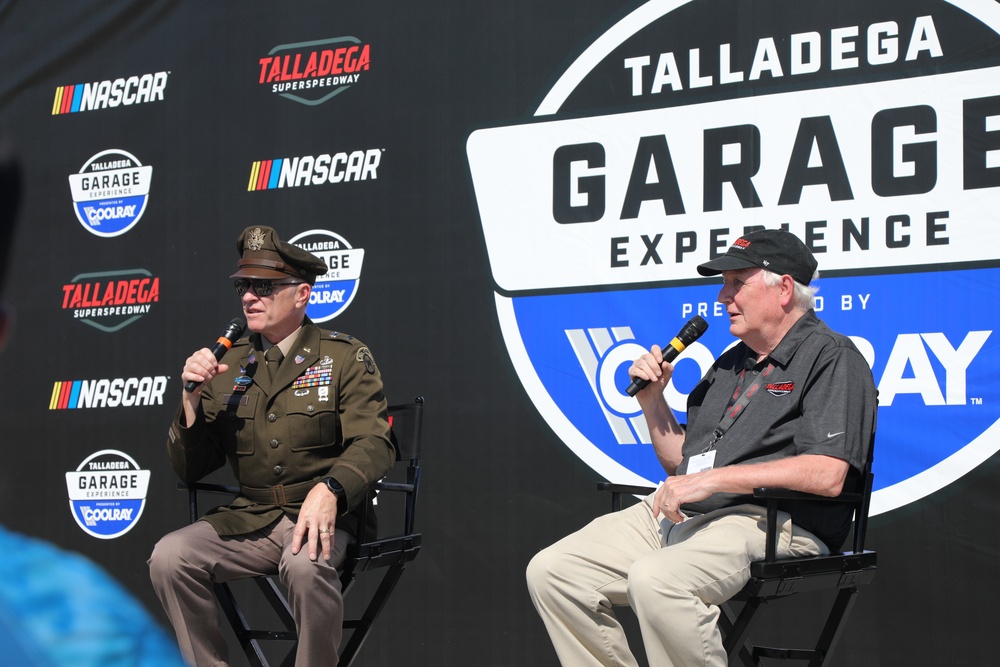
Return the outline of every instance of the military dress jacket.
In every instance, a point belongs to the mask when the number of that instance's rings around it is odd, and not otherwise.
[[[202,391],[200,408],[194,424],[186,424],[180,408],[169,431],[168,450],[171,465],[182,481],[193,482],[218,469],[228,460],[241,490],[231,505],[214,509],[204,516],[221,535],[241,535],[263,528],[287,513],[294,521],[308,492],[324,477],[334,477],[345,490],[347,507],[338,506],[337,526],[358,535],[361,503],[371,504],[371,487],[389,471],[395,460],[381,376],[367,347],[350,335],[322,330],[307,318],[295,342],[271,382],[258,334],[239,339],[220,361],[230,368],[212,379]],[[363,536],[374,534],[374,511],[369,511],[370,522]]]

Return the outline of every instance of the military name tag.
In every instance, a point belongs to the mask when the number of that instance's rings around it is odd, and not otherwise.
[[[238,405],[248,405],[249,399],[247,395],[224,394],[222,398],[222,403],[229,406]]]

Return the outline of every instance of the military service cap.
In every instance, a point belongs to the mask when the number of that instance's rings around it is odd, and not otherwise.
[[[252,226],[246,228],[241,234],[237,242],[237,249],[241,256],[238,265],[238,271],[229,277],[234,278],[280,279],[288,276],[295,276],[313,285],[317,276],[325,274],[328,270],[326,263],[314,255],[293,244],[282,241],[274,229],[266,226]]]

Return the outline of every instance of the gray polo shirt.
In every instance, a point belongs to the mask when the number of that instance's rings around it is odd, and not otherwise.
[[[741,342],[721,356],[693,390],[688,399],[688,422],[682,460],[676,474],[685,474],[690,458],[712,448],[717,450],[714,467],[762,462],[804,454],[824,454],[847,461],[852,468],[849,478],[857,478],[863,466],[875,424],[876,392],[869,365],[847,337],[833,331],[811,311],[802,316],[765,361],[745,371],[748,359],[754,360],[757,354]],[[832,550],[840,547],[849,531],[851,515],[848,507],[830,503],[790,502],[781,507],[792,515],[793,523],[819,536]],[[770,365],[774,365],[752,398],[722,437],[713,443],[715,433],[742,378],[746,389]],[[719,493],[697,503],[683,505],[686,510],[703,513],[731,505],[757,502],[750,496]]]

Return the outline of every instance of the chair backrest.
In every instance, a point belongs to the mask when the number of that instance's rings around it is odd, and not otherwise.
[[[392,405],[388,406],[388,418],[392,433],[392,441],[397,451],[397,461],[418,460],[420,456],[424,399],[419,396],[411,403]]]
[[[777,529],[777,514],[780,501],[807,501],[826,504],[837,503],[848,507],[853,513],[853,520],[850,529],[853,536],[850,542],[851,552],[859,554],[863,552],[866,535],[874,475],[873,468],[877,420],[877,409],[863,469],[858,475],[849,473],[842,492],[838,496],[830,497],[798,492],[780,488],[755,488],[753,494],[757,500],[766,500],[767,520],[765,563],[774,563],[777,559],[778,534]],[[842,548],[842,544],[828,544],[832,552]]]
[[[376,492],[389,491],[404,493],[405,505],[403,523],[403,534],[412,534],[415,518],[415,508],[420,482],[420,461],[422,437],[424,398],[418,395],[411,403],[397,404],[388,406],[388,417],[391,430],[391,440],[396,450],[396,462],[406,462],[406,480],[402,483],[383,480],[375,484]],[[367,522],[367,508],[364,508],[362,517]]]
[[[874,476],[873,469],[875,446],[875,425],[873,425],[865,466],[860,481],[860,491],[861,497],[855,508],[854,534],[852,541],[852,548],[855,553],[861,553],[864,549]]]

